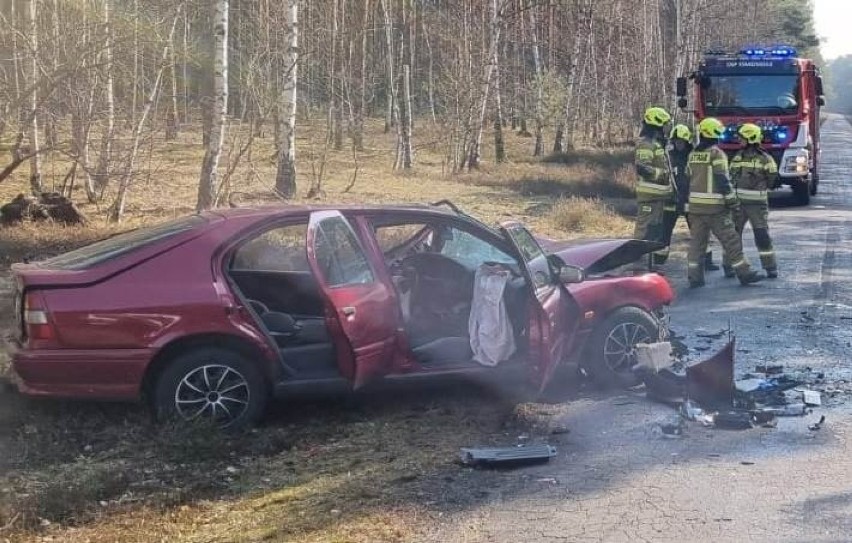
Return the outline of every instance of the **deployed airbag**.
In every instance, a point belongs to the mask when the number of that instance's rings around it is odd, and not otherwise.
[[[505,287],[511,278],[511,272],[503,266],[484,264],[478,268],[475,277],[473,299],[469,323],[470,344],[474,361],[485,366],[493,367],[508,359],[514,354],[516,346],[512,326],[504,298]]]

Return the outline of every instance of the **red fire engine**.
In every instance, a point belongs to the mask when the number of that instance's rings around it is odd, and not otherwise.
[[[744,123],[750,122],[762,126],[764,133],[763,149],[770,153],[778,164],[779,174],[774,188],[789,184],[797,202],[806,206],[817,191],[819,179],[818,171],[820,151],[820,109],[825,103],[822,80],[818,69],[811,59],[798,58],[796,50],[789,46],[751,47],[734,54],[717,51],[708,52],[694,73],[677,79],[678,106],[687,108],[688,79],[694,82],[694,112],[697,123],[705,117],[716,117],[727,126],[720,145],[730,155],[739,148],[737,129]]]

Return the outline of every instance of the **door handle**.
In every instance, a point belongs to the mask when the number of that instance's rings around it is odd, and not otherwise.
[[[345,316],[350,318],[355,316],[357,312],[356,308],[351,306],[347,306],[342,308],[342,312]]]

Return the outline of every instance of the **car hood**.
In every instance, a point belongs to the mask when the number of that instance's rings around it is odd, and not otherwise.
[[[663,243],[629,239],[618,239],[574,241],[561,241],[545,239],[538,239],[544,249],[558,256],[567,264],[583,268],[587,274],[600,274],[637,261],[648,254],[664,247]]]

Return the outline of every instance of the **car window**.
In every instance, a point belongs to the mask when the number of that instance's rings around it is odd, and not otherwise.
[[[247,271],[299,272],[310,272],[306,248],[307,224],[298,224],[278,227],[267,231],[241,246],[237,251],[233,260],[232,268]]]
[[[428,225],[421,223],[416,223],[412,224],[386,225],[375,227],[375,237],[383,254],[387,255],[395,250],[412,243],[415,243],[422,240],[416,238],[424,237],[424,241],[428,236]]]
[[[111,237],[76,250],[43,261],[40,265],[53,269],[80,270],[89,268],[142,248],[156,242],[164,240],[193,229],[207,221],[204,217],[196,215],[169,221],[155,226],[138,229]]]
[[[373,282],[373,275],[363,251],[353,231],[343,217],[336,216],[323,219],[317,227],[314,245],[316,260],[327,286],[334,287],[356,284],[364,284]]]
[[[490,243],[465,231],[452,227],[445,230],[444,241],[440,253],[464,264],[471,268],[475,268],[486,262],[494,262],[506,264],[516,264],[515,259]]]
[[[527,268],[537,288],[544,287],[552,284],[554,280],[553,272],[548,261],[547,256],[530,232],[522,225],[514,225],[509,227],[505,230],[517,248],[523,258]]]

